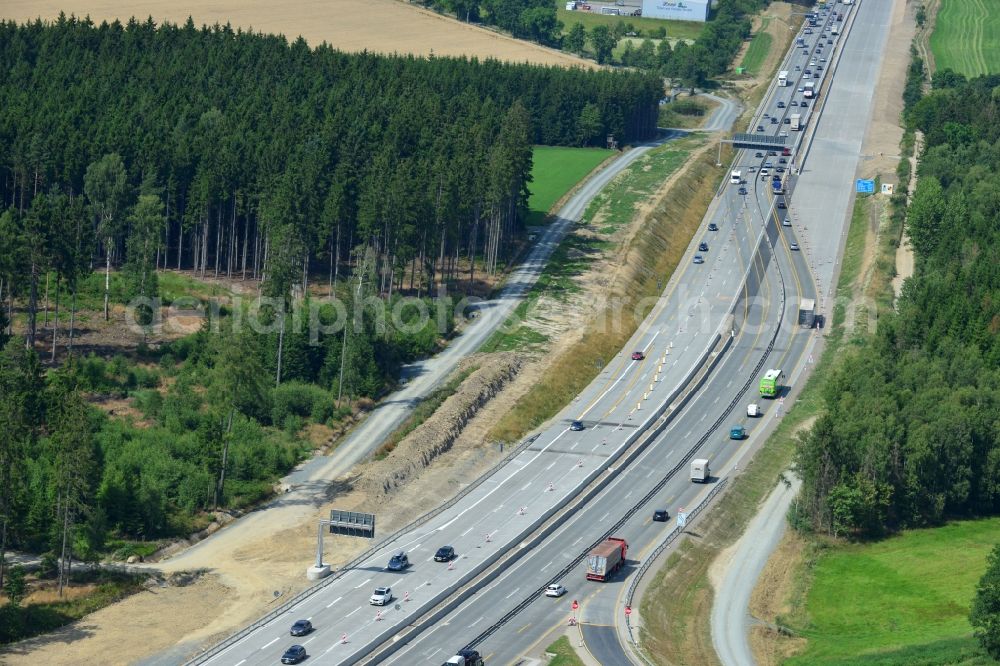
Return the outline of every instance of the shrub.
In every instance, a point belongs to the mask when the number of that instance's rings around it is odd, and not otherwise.
[[[328,407],[332,411],[333,398],[329,392],[315,385],[298,382],[288,382],[273,389],[271,394],[272,406],[271,413],[272,423],[284,426],[287,416],[296,416],[304,418],[313,418],[314,414],[322,415],[333,412],[327,412]]]

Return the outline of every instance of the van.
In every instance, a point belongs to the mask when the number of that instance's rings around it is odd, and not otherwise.
[[[602,7],[601,12],[604,15],[620,15],[620,10],[615,7]]]

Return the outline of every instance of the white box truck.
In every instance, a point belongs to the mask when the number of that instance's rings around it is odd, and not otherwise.
[[[706,483],[710,480],[709,460],[705,459],[694,459],[691,464],[691,480],[695,483]]]
[[[801,327],[808,328],[813,328],[815,324],[815,299],[801,299],[798,316],[798,322]]]
[[[735,184],[737,185],[742,183],[742,175],[741,171],[737,170],[731,171],[730,182],[731,184]]]
[[[747,417],[755,418],[761,415],[761,411],[757,403],[750,403],[747,407]]]
[[[801,114],[796,113],[790,115],[790,130],[795,131],[799,131],[802,129],[801,118]]]

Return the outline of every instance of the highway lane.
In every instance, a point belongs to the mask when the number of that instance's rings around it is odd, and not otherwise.
[[[645,494],[643,481],[672,466],[673,460],[688,452],[675,444],[698,436],[697,426],[719,413],[720,404],[728,406],[734,378],[746,376],[748,355],[764,353],[757,338],[748,345],[741,331],[740,339],[706,386],[644,457],[661,462],[663,467],[634,464],[607,491],[608,496],[595,501],[573,517],[565,531],[576,540],[560,539],[558,533],[507,572],[492,586],[450,616],[448,621],[426,632],[394,658],[391,663],[433,663],[468,640],[468,634],[492,618],[497,621],[527,593],[533,594],[551,580],[552,569],[559,570],[560,558],[571,561],[589,541],[582,535],[600,533],[612,513],[606,507],[630,507],[629,501]],[[626,578],[603,584],[585,583],[583,563],[561,581],[570,591],[561,601],[540,597],[495,634],[477,646],[490,663],[515,663],[524,653],[524,646],[541,639],[555,627],[564,625],[571,614],[570,605],[573,598],[581,602],[580,618],[589,649],[601,663],[623,663],[627,660],[613,631]],[[810,340],[796,328],[798,298],[815,296],[803,253],[790,249],[795,239],[791,229],[780,225],[785,212],[775,208],[768,180],[754,181],[747,196],[733,196],[733,188],[724,191],[714,219],[732,220],[735,214],[759,225],[768,220],[771,241],[788,282],[784,318],[786,323],[769,357],[768,367],[785,367],[784,363],[799,363]],[[692,485],[683,472],[671,481],[617,533],[628,539],[641,562],[669,526],[651,522],[652,508],[667,508],[673,515],[680,504],[693,505],[702,487]],[[747,423],[745,403],[760,400],[755,381],[748,389],[737,396],[729,417],[713,430],[705,446],[698,452],[719,464],[740,448],[729,446],[728,427],[742,421],[751,435],[777,411],[776,404],[760,419]],[[792,90],[775,87],[771,89],[780,98],[791,101]],[[462,622],[463,617],[478,616],[472,628]],[[764,155],[746,162],[758,165],[766,159]],[[730,367],[746,349],[739,367]],[[794,56],[816,57],[816,53],[802,54],[800,48]],[[822,36],[822,26],[817,27],[815,40]],[[478,615],[483,608],[490,610],[488,615]],[[611,492],[621,487],[617,497]]]
[[[445,349],[433,357],[407,365],[401,371],[402,387],[385,398],[330,455],[316,456],[281,480],[290,490],[183,552],[156,565],[166,571],[180,570],[190,566],[204,566],[205,554],[216,548],[235,549],[246,540],[256,538],[261,529],[273,524],[286,525],[298,522],[315,513],[316,506],[326,501],[326,491],[331,481],[348,473],[359,462],[367,458],[409,415],[417,404],[434,390],[455,368],[460,361],[478,348],[503,324],[538,278],[552,253],[572,225],[579,220],[592,199],[615,177],[650,150],[674,137],[677,133],[669,133],[657,140],[628,150],[580,186],[545,230],[522,264],[509,276],[498,298],[475,303],[476,315]]]
[[[631,545],[630,565],[610,583],[586,582],[584,562],[556,581],[551,577],[587,550],[594,540],[656,487],[670,469],[681,462],[704,433],[709,438],[696,455],[707,457],[716,465],[747,444],[728,439],[729,426],[744,422],[752,436],[762,419],[749,422],[741,415],[743,401],[756,398],[755,366],[766,352],[769,333],[787,313],[780,310],[780,301],[772,295],[782,287],[776,273],[763,261],[756,261],[751,285],[758,280],[763,284],[749,290],[749,321],[740,328],[735,341],[704,387],[658,438],[596,498],[563,522],[551,537],[514,565],[466,605],[424,633],[388,661],[395,664],[440,663],[448,650],[462,646],[478,628],[497,621],[519,602],[534,595],[535,601],[494,635],[477,647],[491,663],[502,664],[517,660],[532,641],[554,625],[564,626],[571,615],[572,599],[581,602],[580,621],[608,626],[606,611],[594,605],[595,594],[601,593],[613,602],[647,548],[672,526],[677,507],[689,502],[704,486],[691,484],[686,469],[672,478],[647,504],[635,511],[615,535],[625,537]],[[561,600],[542,597],[536,592],[549,582],[561,582],[569,591]],[[667,508],[672,516],[669,523],[652,522],[652,508]],[[781,355],[786,339],[781,338],[770,356]],[[726,416],[720,425],[712,427],[720,416]],[[622,663],[597,657],[603,663]],[[731,411],[727,408],[735,399],[737,406]],[[749,378],[750,390],[743,390]],[[787,341],[796,333],[788,331]]]
[[[730,201],[726,208],[716,205],[713,212],[724,231],[703,235],[710,246],[704,265],[687,264],[671,281],[650,318],[640,328],[629,347],[600,376],[536,443],[454,506],[391,545],[289,611],[232,646],[216,659],[217,663],[272,663],[288,643],[287,626],[298,617],[309,617],[319,629],[301,642],[327,663],[350,662],[430,607],[457,581],[469,579],[528,533],[550,512],[600,473],[603,465],[626,447],[642,424],[651,420],[654,402],[669,393],[697,365],[737,293],[760,235],[751,215],[734,215],[739,208]],[[365,604],[373,586],[391,583],[402,602],[379,611]],[[415,565],[405,574],[387,574],[381,569],[393,550],[407,549]],[[435,548],[446,543],[456,546],[461,558],[451,568],[428,562]],[[564,425],[575,418],[583,419],[589,428],[576,434]],[[629,349],[644,349],[647,359],[633,362],[627,359]],[[748,302],[745,312],[752,313],[754,306]]]
[[[747,226],[729,224],[730,229],[705,235],[710,245],[704,264],[686,263],[668,286],[666,295],[655,304],[652,314],[627,347],[529,449],[431,522],[403,536],[287,614],[233,646],[216,663],[268,663],[277,657],[285,644],[279,634],[297,617],[314,617],[314,625],[337,629],[324,636],[318,630],[311,640],[323,639],[321,655],[348,660],[365,651],[370,642],[391,634],[438,600],[439,593],[454,581],[470,578],[531,531],[542,518],[601,472],[606,462],[624,449],[644,423],[652,420],[655,402],[672,391],[698,362],[734,301],[731,295],[744,276],[749,249],[759,241]],[[398,609],[390,605],[381,617],[365,603],[375,585],[391,584],[410,596]],[[393,550],[407,549],[415,565],[407,574],[386,574],[380,570]],[[427,562],[438,545],[454,545],[461,556],[453,569]],[[576,418],[587,423],[586,431],[572,432],[565,425]],[[629,350],[643,349],[648,357],[641,361],[629,361]],[[346,644],[335,640],[345,633],[350,637]]]
[[[829,298],[837,271],[839,251],[850,218],[852,181],[858,162],[864,132],[858,130],[861,118],[865,127],[872,111],[872,97],[886,43],[893,2],[869,2],[860,5],[829,92],[808,160],[810,167],[798,180],[791,206],[796,230],[804,240],[803,248],[816,272],[819,292]],[[749,621],[748,602],[760,572],[777,544],[784,525],[782,505],[777,491],[747,531],[756,538],[743,538],[714,600],[711,619],[713,642],[722,663],[731,666],[753,663],[753,656],[748,643]],[[791,493],[783,493],[784,506],[790,501]]]
[[[766,366],[790,369],[790,364],[800,361],[809,341],[807,333],[795,326],[798,297],[812,286],[798,252],[789,251],[778,232],[778,220],[769,217],[769,240],[777,248],[774,259],[781,268],[787,292],[784,311],[779,313],[775,292],[783,288],[774,270],[765,270],[765,264],[758,264],[755,273],[764,283],[759,301],[750,292],[748,301],[772,309],[761,328],[752,312],[748,325],[742,328],[736,343],[699,393],[644,456],[655,465],[636,464],[628,469],[609,495],[576,515],[566,531],[575,541],[564,539],[548,544],[555,552],[570,551],[590,543],[579,535],[600,532],[601,523],[609,523],[607,508],[632,509],[632,503],[686,452],[692,440],[699,438],[718,417],[725,416],[720,425],[709,428],[708,439],[696,456],[709,458],[718,469],[752,442],[767,421],[780,409],[774,401],[760,401],[753,368],[766,351],[766,342],[779,317],[785,322],[767,359]],[[621,596],[627,584],[627,572],[639,564],[673,524],[652,523],[652,509],[667,508],[673,517],[680,506],[694,506],[698,494],[706,491],[704,486],[691,484],[685,468],[614,534],[624,536],[632,546],[631,565],[624,576],[606,584],[585,582],[582,564],[560,581],[570,590],[563,604],[551,599],[539,598],[479,647],[492,663],[515,663],[525,652],[525,647],[543,638],[553,627],[564,626],[570,615],[569,605],[574,597],[582,604],[579,614],[589,649],[601,663],[625,663],[627,659],[616,641],[608,639],[621,612]],[[522,570],[507,573],[518,583],[518,593],[530,592],[545,582],[549,566],[544,563],[535,577],[530,576],[531,564],[525,564]],[[454,645],[467,633],[456,617],[450,624],[433,630],[435,644]],[[480,591],[476,607],[503,608],[502,600],[496,597],[510,589],[501,582],[493,598]],[[746,427],[752,439],[740,444],[728,439],[729,426],[739,423]],[[751,401],[760,402],[766,411],[760,419],[747,419],[744,406]],[[535,564],[553,559],[541,548],[530,555]],[[744,215],[748,224],[761,225],[759,216]],[[463,611],[470,616],[478,614],[471,606]],[[431,642],[422,635],[419,641]]]
[[[832,312],[832,299],[835,294],[834,286],[839,267],[834,250],[843,246],[854,200],[854,180],[861,158],[863,142],[874,109],[873,97],[887,40],[894,2],[865,0],[857,8],[858,15],[825,102],[822,122],[817,126],[808,162],[797,183],[796,196],[791,206],[794,227],[813,266],[821,295],[829,304],[824,310]]]

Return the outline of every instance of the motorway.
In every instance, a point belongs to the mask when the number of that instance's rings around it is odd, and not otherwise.
[[[803,242],[803,251],[813,270],[819,295],[830,299],[839,253],[833,251],[841,246],[847,226],[852,199],[849,195],[859,160],[864,133],[858,127],[868,127],[873,107],[872,98],[888,37],[894,2],[865,2],[859,6],[823,107],[821,123],[817,126],[808,158],[809,167],[799,176],[790,208],[795,230]],[[775,492],[740,542],[713,601],[711,622],[713,643],[724,666],[740,666],[755,662],[749,643],[750,618],[748,604],[759,575],[779,540],[784,524],[785,508],[796,493],[782,488]]]
[[[555,220],[546,228],[522,264],[509,276],[501,293],[497,298],[474,304],[475,318],[468,319],[466,327],[437,355],[405,366],[401,371],[402,387],[382,400],[331,454],[316,456],[280,481],[290,490],[177,555],[158,564],[154,567],[168,572],[210,565],[212,549],[233,550],[276,525],[282,530],[289,524],[300,523],[315,514],[316,507],[326,501],[330,482],[347,474],[370,455],[455,368],[461,360],[478,349],[506,320],[537,280],[552,253],[572,225],[581,219],[585,209],[606,184],[649,150],[673,138],[676,133],[669,133],[659,139],[625,151],[616,159],[583,183],[558,212]]]
[[[779,163],[780,156],[751,150],[739,152],[733,168],[750,179],[748,196],[741,196],[736,186],[725,186],[705,221],[721,225],[738,217],[749,227],[759,229],[767,219],[768,243],[754,261],[744,297],[763,306],[760,313],[750,311],[726,355],[694,398],[657,439],[593,501],[563,521],[557,532],[464,606],[398,652],[390,663],[436,663],[448,648],[473,639],[488,663],[518,663],[528,652],[527,645],[543,646],[554,629],[565,626],[572,615],[572,599],[581,605],[576,614],[588,652],[601,664],[624,664],[630,661],[620,642],[618,628],[629,571],[638,566],[674,524],[652,522],[653,508],[666,508],[673,517],[680,507],[692,507],[707,490],[690,482],[683,464],[695,446],[699,457],[707,457],[715,470],[734,463],[744,445],[728,439],[729,426],[739,423],[747,427],[751,437],[781,410],[772,402],[762,419],[747,419],[744,405],[759,400],[754,370],[760,367],[783,367],[790,376],[793,364],[800,368],[810,337],[795,325],[799,298],[815,296],[804,256],[790,248],[796,240],[793,229],[782,225],[785,212],[772,207],[769,178],[755,176],[768,160],[772,169],[793,167]],[[814,99],[802,110],[805,69],[819,75],[808,79],[820,86],[837,37],[824,35],[822,22],[809,35],[801,34],[806,46],[792,49],[781,68],[790,71],[789,86],[773,86],[747,130],[754,134],[775,134],[789,129],[791,113],[800,113],[807,125],[813,113]],[[614,535],[625,537],[633,548],[625,573],[607,584],[585,582],[585,562],[579,562],[562,572],[558,564],[577,557],[623,513],[626,521],[615,526]],[[561,600],[539,596],[538,588],[557,579],[569,590]],[[514,618],[506,619],[513,602],[533,598]],[[475,629],[490,622],[494,625],[504,622],[485,637]],[[770,349],[766,337],[782,319]],[[775,295],[784,293],[784,308]],[[680,472],[670,477],[669,472],[680,465]],[[787,179],[786,187],[795,187],[794,179]]]
[[[653,506],[676,510],[706,488],[691,484],[683,464],[696,452],[719,469],[745,445],[727,438],[729,425],[742,422],[752,434],[781,409],[777,401],[766,405],[763,419],[747,420],[743,405],[757,397],[756,382],[766,367],[790,369],[801,361],[809,336],[795,325],[799,297],[814,297],[811,279],[790,227],[781,227],[782,210],[776,209],[769,182],[752,176],[743,195],[735,185],[722,187],[683,263],[626,348],[527,448],[465,495],[426,522],[397,536],[365,561],[314,587],[310,596],[197,661],[201,664],[273,664],[293,641],[305,645],[315,664],[355,663],[387,645],[398,652],[387,657],[391,664],[440,663],[472,641],[492,664],[516,660],[528,644],[568,616],[569,598],[583,601],[581,620],[611,617],[625,575],[605,584],[585,583],[579,560],[609,528],[633,543],[626,574],[671,523],[651,523]],[[684,409],[673,401],[706,363],[715,367]],[[571,591],[561,600],[541,598],[537,592],[557,575]],[[555,522],[549,518],[589,486],[597,494]],[[383,570],[391,553],[407,551],[413,566],[397,574]],[[381,609],[367,604],[375,586],[392,586],[395,600]],[[317,629],[306,638],[291,640],[287,628],[298,618],[308,618]],[[445,544],[454,546],[460,557],[450,565],[432,562],[433,551]],[[795,86],[772,89],[758,116],[780,99],[791,101]],[[741,152],[736,162],[759,168],[770,157]],[[653,426],[661,432],[642,449],[631,448]],[[630,449],[638,457],[630,464],[616,470],[615,460]],[[454,597],[453,591],[475,580],[476,594]],[[508,554],[525,555],[502,568],[492,566]],[[436,607],[442,617],[435,622],[420,619]],[[501,621],[524,602],[528,604],[513,620]],[[673,419],[666,425],[659,416],[670,405]],[[570,431],[569,422],[580,419],[586,429]],[[809,55],[817,46],[819,34],[810,36]],[[645,359],[629,360],[632,350],[642,350]],[[708,251],[695,250],[698,241],[708,243]],[[779,119],[773,132],[787,128]],[[705,263],[691,261],[697,252]]]

